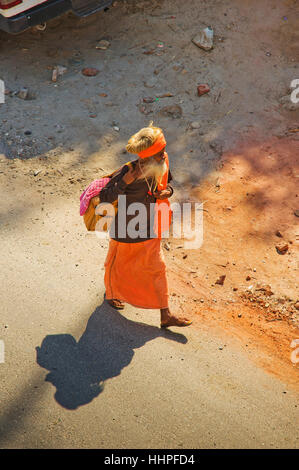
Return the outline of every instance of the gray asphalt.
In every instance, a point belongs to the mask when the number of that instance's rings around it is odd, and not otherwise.
[[[103,265],[108,243],[86,234],[77,213],[76,201],[63,202],[50,195],[44,212],[40,213],[39,194],[34,192],[25,208],[21,195],[14,195],[14,205],[7,199],[7,217],[2,228],[1,246],[3,265],[1,271],[1,324],[0,337],[5,343],[5,362],[0,364],[0,448],[7,448],[225,448],[298,448],[298,396],[284,384],[255,366],[233,340],[203,326],[199,315],[192,327],[164,331],[159,328],[159,312],[136,309],[128,306],[121,314],[103,303]]]

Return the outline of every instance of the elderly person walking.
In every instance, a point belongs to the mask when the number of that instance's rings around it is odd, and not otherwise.
[[[122,168],[101,191],[100,196],[101,202],[112,203],[119,199],[119,208],[110,230],[110,238],[109,248],[105,264],[105,277],[106,299],[113,308],[124,309],[124,302],[140,308],[159,309],[161,317],[161,327],[178,326],[189,326],[192,322],[186,318],[175,315],[169,310],[169,296],[165,262],[161,247],[161,239],[163,228],[163,217],[165,223],[165,213],[161,212],[160,221],[158,217],[160,204],[168,208],[169,204],[168,199],[173,193],[173,189],[169,184],[172,178],[169,168],[168,156],[165,151],[166,143],[162,130],[151,124],[147,127],[142,129],[130,138],[126,148],[129,153],[137,154],[138,158]],[[128,208],[135,203],[141,203],[145,209],[145,216],[139,220],[138,235],[129,230],[130,223],[136,216]],[[120,205],[119,196],[125,196],[125,217]],[[168,211],[168,223],[171,212]],[[150,209],[154,205],[155,211]]]

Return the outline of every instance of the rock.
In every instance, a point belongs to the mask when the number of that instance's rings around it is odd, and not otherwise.
[[[198,122],[192,122],[190,125],[191,128],[194,129],[199,129],[200,127],[200,123]]]
[[[168,251],[170,250],[170,246],[169,243],[165,242],[164,244],[164,248]]]
[[[265,296],[269,296],[273,295],[273,293],[271,289],[271,286],[270,285],[266,285],[264,286],[263,286],[256,288],[256,291],[258,291],[262,292]]]
[[[289,246],[288,248],[288,244],[284,244],[286,245],[276,245],[276,247],[275,247],[277,252],[279,253],[277,254],[283,255],[287,253]]]
[[[22,88],[17,94],[17,96],[21,99],[26,100],[28,97],[28,89],[26,88]]]
[[[145,97],[144,99],[143,97],[143,102],[146,103],[151,103],[155,102],[155,98],[151,97]]]
[[[184,259],[186,259],[188,255],[187,254],[183,255],[182,259],[183,258]]]
[[[224,284],[224,281],[226,277],[226,275],[221,275],[217,281],[216,280],[215,284],[222,285]]]
[[[42,170],[35,170],[34,172],[34,176],[36,176],[40,173],[41,173]]]
[[[53,69],[52,76],[52,81],[55,82],[56,82],[58,77],[63,75],[63,74],[67,72],[67,68],[63,66],[58,65]]]
[[[280,238],[283,238],[283,236],[279,230],[276,230],[275,235]]]
[[[299,310],[299,301],[297,301],[294,305],[295,309]]]
[[[118,132],[120,131],[120,128],[117,126],[113,126],[113,129]]]
[[[201,96],[209,92],[210,90],[210,88],[208,84],[201,84],[197,86],[197,87],[198,96]]]
[[[206,27],[208,28],[203,29],[199,34],[192,39],[192,42],[198,47],[203,49],[206,51],[212,50],[213,46],[213,34],[214,36],[213,29],[210,27]]]
[[[251,278],[249,275],[246,277],[246,281],[249,281]]]
[[[295,210],[294,213],[295,216],[299,217],[299,210]]]
[[[110,46],[110,42],[106,40],[100,40],[96,46],[96,49],[105,50],[107,50]]]
[[[142,104],[138,106],[139,111],[144,114],[147,115],[152,113],[153,112],[151,108],[146,106],[145,104]]]
[[[27,130],[23,133],[26,135],[30,135],[33,133],[31,132],[33,131]]]
[[[96,76],[99,72],[99,70],[95,68],[88,67],[83,69],[81,70],[83,71],[81,71],[84,76],[89,76],[87,77]]]
[[[161,114],[168,117],[172,117],[173,119],[177,119],[182,117],[182,108],[178,105],[173,105],[169,106],[166,106],[161,109],[160,114]]]
[[[149,81],[144,82],[144,86],[148,88],[154,88],[156,84],[156,80],[147,80]]]
[[[241,318],[242,316],[242,314],[238,314],[238,318]]]
[[[175,96],[171,93],[167,92],[162,94],[156,95],[157,98],[162,98],[171,97]]]

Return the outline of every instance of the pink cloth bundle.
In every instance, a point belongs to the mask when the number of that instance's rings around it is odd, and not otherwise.
[[[84,214],[88,208],[90,200],[94,197],[99,195],[100,192],[106,185],[110,180],[110,178],[103,178],[98,180],[94,180],[85,190],[80,196],[80,216],[84,215]]]

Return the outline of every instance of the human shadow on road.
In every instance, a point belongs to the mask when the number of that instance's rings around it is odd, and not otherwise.
[[[182,343],[186,343],[187,339],[184,335],[141,323],[128,320],[117,311],[112,308],[104,301],[101,306],[97,307],[89,319],[85,330],[78,343],[71,334],[48,335],[44,339],[40,347],[36,347],[37,355],[37,363],[42,367],[50,371],[47,375],[45,380],[53,384],[56,388],[55,399],[64,408],[72,410],[90,402],[103,391],[105,381],[120,374],[122,369],[130,363],[134,354],[134,349],[139,348],[149,341],[158,337],[162,337]]]

